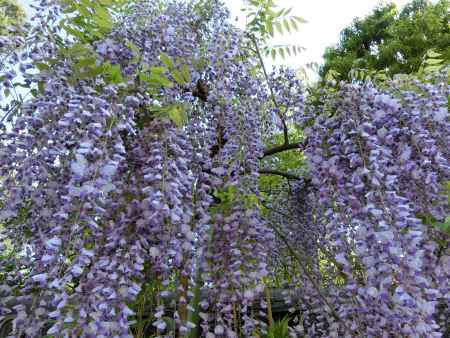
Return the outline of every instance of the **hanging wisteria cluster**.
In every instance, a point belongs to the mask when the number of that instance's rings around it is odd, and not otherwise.
[[[442,332],[432,317],[439,299],[449,300],[449,259],[446,247],[440,247],[436,238],[442,236],[427,220],[434,219],[443,220],[448,212],[448,204],[444,183],[449,180],[448,136],[450,128],[447,103],[449,89],[447,85],[424,85],[417,83],[415,87],[408,90],[395,85],[388,91],[380,91],[370,85],[344,85],[324,106],[323,111],[309,130],[307,153],[311,163],[312,183],[317,187],[317,223],[326,225],[326,249],[332,251],[338,267],[345,274],[345,285],[332,290],[331,301],[338,315],[330,321],[329,336],[357,336],[374,337],[391,336],[414,337],[442,337]]]
[[[31,81],[40,82],[41,92],[24,105],[21,115],[3,135],[1,154],[1,170],[4,206],[1,218],[7,222],[4,238],[13,241],[14,248],[29,248],[32,258],[24,269],[23,284],[17,297],[15,280],[6,278],[2,290],[2,316],[14,312],[13,332],[39,338],[45,333],[58,336],[105,337],[129,337],[132,313],[129,304],[138,298],[145,283],[153,280],[158,290],[154,325],[160,335],[184,335],[196,325],[188,320],[193,291],[197,288],[206,290],[209,299],[201,302],[201,326],[207,336],[237,336],[237,327],[247,336],[259,327],[258,320],[249,316],[247,307],[263,290],[262,279],[267,273],[263,243],[271,242],[271,234],[264,226],[255,202],[258,156],[262,151],[258,122],[259,108],[251,102],[264,93],[249,73],[250,63],[240,61],[239,36],[225,21],[226,13],[220,6],[211,11],[210,29],[203,34],[195,26],[200,20],[190,6],[173,3],[163,10],[156,5],[142,3],[137,5],[115,31],[103,39],[81,47],[98,56],[94,62],[119,66],[119,76],[130,80],[118,83],[101,77],[71,78],[70,73],[80,60],[62,60],[37,76],[24,73]],[[34,44],[33,61],[47,60],[58,56],[58,47],[47,41],[43,38]],[[176,291],[171,307],[172,315],[166,313],[163,299],[172,289]],[[182,69],[183,83],[174,70],[169,77],[150,78],[162,74],[164,67]],[[45,2],[46,9],[40,15],[57,17],[60,7]],[[161,80],[163,85],[150,92],[147,84]],[[201,95],[198,88],[207,81],[209,93]],[[184,114],[189,115],[185,127],[176,126]],[[12,310],[6,305],[15,296],[19,302]],[[167,316],[172,316],[175,325],[168,325]],[[18,220],[19,213],[27,213],[25,218]],[[171,107],[167,115],[163,107]],[[238,316],[244,325],[237,324]]]
[[[128,4],[110,27],[101,1],[92,5],[99,21],[81,23],[76,14],[79,8],[69,2],[41,1],[27,47],[11,56],[11,70],[3,75],[3,87],[13,88],[17,71],[32,90],[32,98],[23,102],[15,117],[7,102],[4,108],[10,123],[1,125],[0,146],[0,237],[0,268],[0,323],[11,323],[11,337],[141,337],[152,334],[158,337],[264,337],[271,325],[269,287],[275,279],[286,289],[286,303],[298,317],[291,334],[301,337],[442,337],[447,322],[436,314],[439,301],[450,302],[450,256],[446,247],[447,235],[431,225],[449,213],[444,184],[450,180],[450,123],[447,84],[390,83],[384,91],[369,84],[344,84],[321,103],[306,108],[303,87],[292,70],[282,68],[267,74],[254,43],[247,47],[248,37],[228,23],[228,11],[217,1],[202,4],[178,2],[140,1]],[[300,166],[308,165],[296,174],[277,171],[277,154],[292,151]],[[269,192],[260,192],[260,174],[278,175],[287,180]],[[280,134],[283,141],[266,149],[263,140]],[[305,141],[294,140],[291,131],[305,127]],[[151,325],[142,325],[144,314]],[[93,35],[82,30],[88,26]]]

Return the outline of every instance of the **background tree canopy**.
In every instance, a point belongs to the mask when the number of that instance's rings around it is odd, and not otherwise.
[[[24,24],[25,18],[25,13],[22,7],[18,4],[17,0],[0,0],[0,35],[6,35],[11,34],[11,28],[14,27],[18,29]]]
[[[24,42],[23,38],[25,34],[25,30],[27,29],[26,19],[26,15],[22,7],[16,0],[0,0],[0,69],[2,69],[7,56],[11,51],[20,48]]]
[[[372,14],[362,19],[357,19],[348,27],[342,31],[340,41],[336,47],[329,47],[324,54],[325,63],[320,70],[320,75],[323,80],[329,72],[336,80],[349,80],[349,71],[353,68],[380,71],[384,71],[388,75],[398,74],[402,73],[407,74],[418,71],[426,52],[431,49],[443,55],[446,60],[450,60],[450,16],[448,0],[440,0],[434,4],[426,0],[415,0],[408,4],[400,11],[392,4],[381,5],[375,9]]]

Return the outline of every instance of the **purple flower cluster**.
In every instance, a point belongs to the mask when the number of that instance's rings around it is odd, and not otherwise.
[[[284,120],[286,124],[301,124],[305,105],[304,85],[300,79],[296,75],[293,69],[285,67],[275,68],[273,70],[269,77],[268,85],[271,87],[273,95],[273,100],[275,101],[276,105],[269,110],[268,124],[275,132],[281,128],[280,124],[280,120]],[[271,131],[269,127],[266,133],[270,134]],[[274,126],[278,126],[278,128],[273,128]]]
[[[332,303],[340,317],[329,322],[330,335],[358,335],[377,337],[392,335],[406,337],[441,337],[440,329],[432,317],[439,297],[448,297],[448,258],[440,259],[438,243],[435,239],[435,231],[425,219],[432,217],[441,221],[448,211],[444,184],[449,178],[448,138],[450,123],[447,107],[448,86],[419,85],[417,91],[403,90],[393,83],[390,91],[383,92],[369,85],[345,85],[327,101],[322,112],[308,132],[308,147],[306,151],[311,163],[312,182],[317,187],[318,223],[326,226],[327,249],[333,251],[337,265],[345,276],[346,284],[332,290]]]
[[[256,204],[258,157],[262,151],[259,121],[261,106],[253,101],[264,93],[258,82],[249,75],[252,65],[243,59],[239,47],[242,37],[225,22],[227,12],[220,7],[211,7],[210,25],[199,27],[199,18],[191,6],[173,3],[163,10],[157,5],[139,3],[109,36],[81,47],[96,56],[96,64],[118,65],[123,81],[118,83],[102,76],[72,77],[78,58],[61,58],[58,47],[48,34],[49,25],[41,29],[41,37],[31,44],[29,57],[34,60],[57,59],[52,67],[38,73],[23,73],[30,81],[40,85],[35,97],[26,103],[8,131],[2,134],[0,153],[0,174],[2,178],[2,240],[17,253],[27,248],[27,260],[16,265],[16,273],[2,279],[1,318],[12,315],[14,336],[40,337],[46,334],[61,337],[130,337],[134,314],[131,306],[145,290],[144,284],[153,283],[157,288],[156,299],[162,299],[173,290],[176,296],[169,313],[161,300],[152,315],[153,325],[159,334],[181,336],[200,323],[206,336],[237,336],[237,329],[250,336],[261,323],[249,316],[248,307],[263,290],[262,280],[267,273],[265,256],[273,237],[263,222]],[[162,67],[162,52],[170,59],[174,67],[187,66],[191,81],[150,91],[138,74],[154,67]],[[188,119],[182,128],[177,128],[171,118],[146,107],[170,107],[175,104],[185,110]],[[189,322],[194,290],[204,288],[210,297],[201,304],[201,323]],[[208,83],[209,92],[202,103],[193,93],[200,80]],[[47,4],[38,16],[57,18],[60,8],[56,5]],[[212,198],[231,191],[233,196],[226,199]],[[10,262],[2,259],[2,277]],[[167,315],[173,318],[175,327],[167,326]],[[13,284],[20,280],[21,288]]]

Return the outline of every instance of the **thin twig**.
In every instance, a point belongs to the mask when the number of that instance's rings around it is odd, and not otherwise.
[[[289,137],[288,128],[284,117],[281,113],[281,110],[276,100],[275,94],[270,82],[268,74],[259,48],[256,40],[254,36],[248,33],[247,35],[254,45],[256,54],[258,58],[265,78],[270,92],[271,99],[277,109],[277,114],[280,119],[282,123],[283,129],[284,142],[283,145],[278,146],[265,150],[263,157],[272,155],[276,153],[282,152],[288,150],[300,148],[305,145],[302,143],[297,143],[289,144]],[[285,114],[288,108],[287,106]]]
[[[282,152],[295,149],[302,149],[306,146],[306,142],[299,142],[295,143],[292,143],[284,144],[270,148],[264,150],[263,155],[259,159],[269,156]]]
[[[320,287],[316,281],[306,268],[303,265],[303,261],[296,251],[293,249],[285,235],[279,229],[268,222],[269,227],[271,227],[285,244],[288,250],[291,254],[298,262],[302,271],[313,286],[322,302],[327,306],[332,314],[337,320],[341,321],[345,329],[351,334],[351,330],[347,326],[341,319],[337,312],[332,306],[326,297],[320,292]]]
[[[284,243],[286,247],[291,254],[298,262],[301,269],[307,278],[312,284],[322,302],[329,308],[331,313],[337,320],[341,321],[345,329],[350,333],[352,332],[342,320],[335,310],[331,305],[327,298],[320,292],[320,287],[314,278],[304,266],[303,261],[297,252],[294,250],[289,241],[283,232],[275,226],[268,221],[268,226],[276,232],[276,233]],[[277,210],[267,206],[261,199],[260,202],[266,209],[277,211]],[[278,213],[283,214],[282,211]],[[290,218],[287,214],[286,217]]]
[[[285,145],[289,144],[288,131],[287,125],[285,120],[283,116],[281,114],[281,110],[276,100],[276,98],[272,87],[270,83],[269,77],[267,71],[261,54],[257,43],[255,38],[251,34],[247,34],[250,39],[254,45],[255,49],[257,55],[262,69],[269,89],[271,98],[278,112],[277,114],[281,121],[283,126],[284,142]]]

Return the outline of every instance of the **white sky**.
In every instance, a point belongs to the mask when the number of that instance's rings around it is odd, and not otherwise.
[[[275,3],[281,8],[292,8],[291,14],[300,16],[309,22],[299,26],[300,30],[289,35],[280,36],[277,32],[271,43],[276,44],[295,44],[306,48],[306,51],[293,57],[287,57],[284,61],[278,56],[275,64],[286,64],[294,68],[298,68],[310,62],[316,62],[320,64],[323,62],[322,56],[326,47],[337,43],[339,39],[339,33],[352,22],[355,17],[363,17],[369,14],[376,6],[381,1],[375,0],[276,0]],[[245,24],[245,16],[241,10],[245,0],[223,0],[230,10],[233,18],[239,17],[238,26],[242,28]],[[393,0],[392,2],[396,4],[397,8],[401,8],[410,1],[406,0]],[[270,57],[266,64],[272,64]]]

